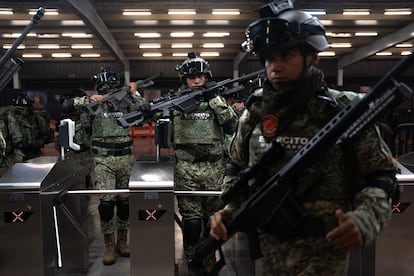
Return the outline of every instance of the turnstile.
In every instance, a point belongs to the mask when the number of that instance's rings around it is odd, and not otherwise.
[[[75,165],[76,159],[59,160],[55,157],[38,157],[23,163],[16,163],[0,180],[0,274],[9,276],[34,275],[38,276],[83,274],[87,270],[88,262],[88,243],[86,230],[86,201],[78,197],[69,197],[65,195],[65,190],[84,188],[85,176],[84,166]]]
[[[140,160],[136,161],[133,167],[129,184],[130,194],[130,242],[131,254],[130,259],[132,276],[145,275],[164,275],[162,276],[174,275],[175,263],[175,243],[174,214],[174,192],[173,169],[173,162],[169,156],[158,161],[148,161]]]

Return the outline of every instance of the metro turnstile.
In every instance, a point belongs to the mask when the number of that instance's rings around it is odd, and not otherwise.
[[[38,276],[82,274],[86,272],[88,264],[88,240],[82,230],[86,225],[86,217],[84,217],[87,204],[78,197],[67,197],[64,192],[68,189],[77,189],[84,188],[86,173],[83,166],[75,165],[76,159],[59,160],[55,157],[42,157],[31,159],[24,163],[18,163],[8,170],[6,174],[0,178],[0,274],[9,276],[34,275]]]
[[[129,184],[130,194],[130,242],[131,254],[130,259],[132,276],[151,275],[164,275],[162,276],[174,275],[175,261],[174,194],[173,167],[173,162],[168,157],[159,161],[136,161],[133,167]]]

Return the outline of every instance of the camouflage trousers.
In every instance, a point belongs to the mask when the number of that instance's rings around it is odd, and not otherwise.
[[[175,167],[175,188],[178,190],[185,190],[198,191],[209,190],[216,191],[220,190],[222,178],[224,173],[223,168],[222,161],[210,162],[193,162],[181,161],[177,160]],[[218,196],[177,196],[178,205],[179,211],[184,221],[192,219],[201,219],[204,228],[201,232],[203,233],[205,229],[204,223],[208,221],[209,217],[218,209],[220,201]],[[191,254],[204,238],[201,236],[199,242],[195,245],[189,245],[184,240],[184,252],[186,256]]]
[[[122,156],[94,156],[95,170],[97,183],[96,184],[96,188],[100,190],[105,190],[124,189],[128,188],[129,180],[134,159],[133,155],[124,155]],[[114,233],[117,229],[127,229],[129,226],[129,221],[119,219],[116,215],[111,221],[105,221],[101,220],[101,229],[104,234]],[[129,198],[127,194],[105,194],[100,196],[100,199],[106,201],[115,201],[119,199]]]
[[[328,242],[325,238],[317,238],[301,239],[284,242],[279,242],[271,235],[264,233],[259,236],[260,243],[263,256],[262,261],[262,276],[312,276],[316,275],[321,276],[347,276],[348,255],[335,250]]]

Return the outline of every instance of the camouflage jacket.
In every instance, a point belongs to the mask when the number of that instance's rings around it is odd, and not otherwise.
[[[380,180],[395,185],[393,176],[396,172],[396,166],[392,158],[391,152],[381,138],[377,129],[373,127],[360,135],[357,140],[348,144],[345,151],[338,145],[334,145],[323,156],[319,156],[299,175],[292,182],[295,198],[300,201],[304,208],[308,217],[315,218],[323,222],[328,231],[332,229],[337,225],[335,210],[341,208],[357,223],[367,244],[373,241],[380,231],[389,223],[391,212],[391,201],[383,189],[375,187],[370,184]],[[269,83],[265,82],[264,88],[257,91],[248,99],[247,104],[248,111],[243,114],[240,120],[230,146],[230,156],[233,163],[240,166],[255,164],[272,140],[282,145],[285,152],[282,156],[275,156],[274,161],[266,167],[267,174],[272,175],[278,171],[296,151],[300,149],[338,112],[338,108],[349,101],[355,94],[348,92],[340,92],[324,88],[323,75],[318,70],[314,75],[300,82],[293,86],[276,89]],[[230,174],[225,176],[222,189],[226,188],[234,176]],[[232,202],[228,207],[233,209],[237,202]],[[385,176],[379,172],[386,172]],[[323,97],[319,97],[321,92]]]

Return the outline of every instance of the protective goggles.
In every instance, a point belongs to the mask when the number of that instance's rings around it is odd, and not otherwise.
[[[180,72],[185,75],[189,75],[205,73],[209,70],[209,67],[207,63],[199,61],[190,61],[192,62],[185,63],[180,66]]]
[[[305,39],[310,36],[317,35],[325,35],[325,31],[321,25],[314,25],[320,22],[315,18],[311,21],[306,23],[290,22],[286,20],[277,18],[264,18],[251,23],[245,31],[246,41],[242,43],[241,49],[246,52],[255,52],[271,45],[278,45],[282,46],[290,42]]]

